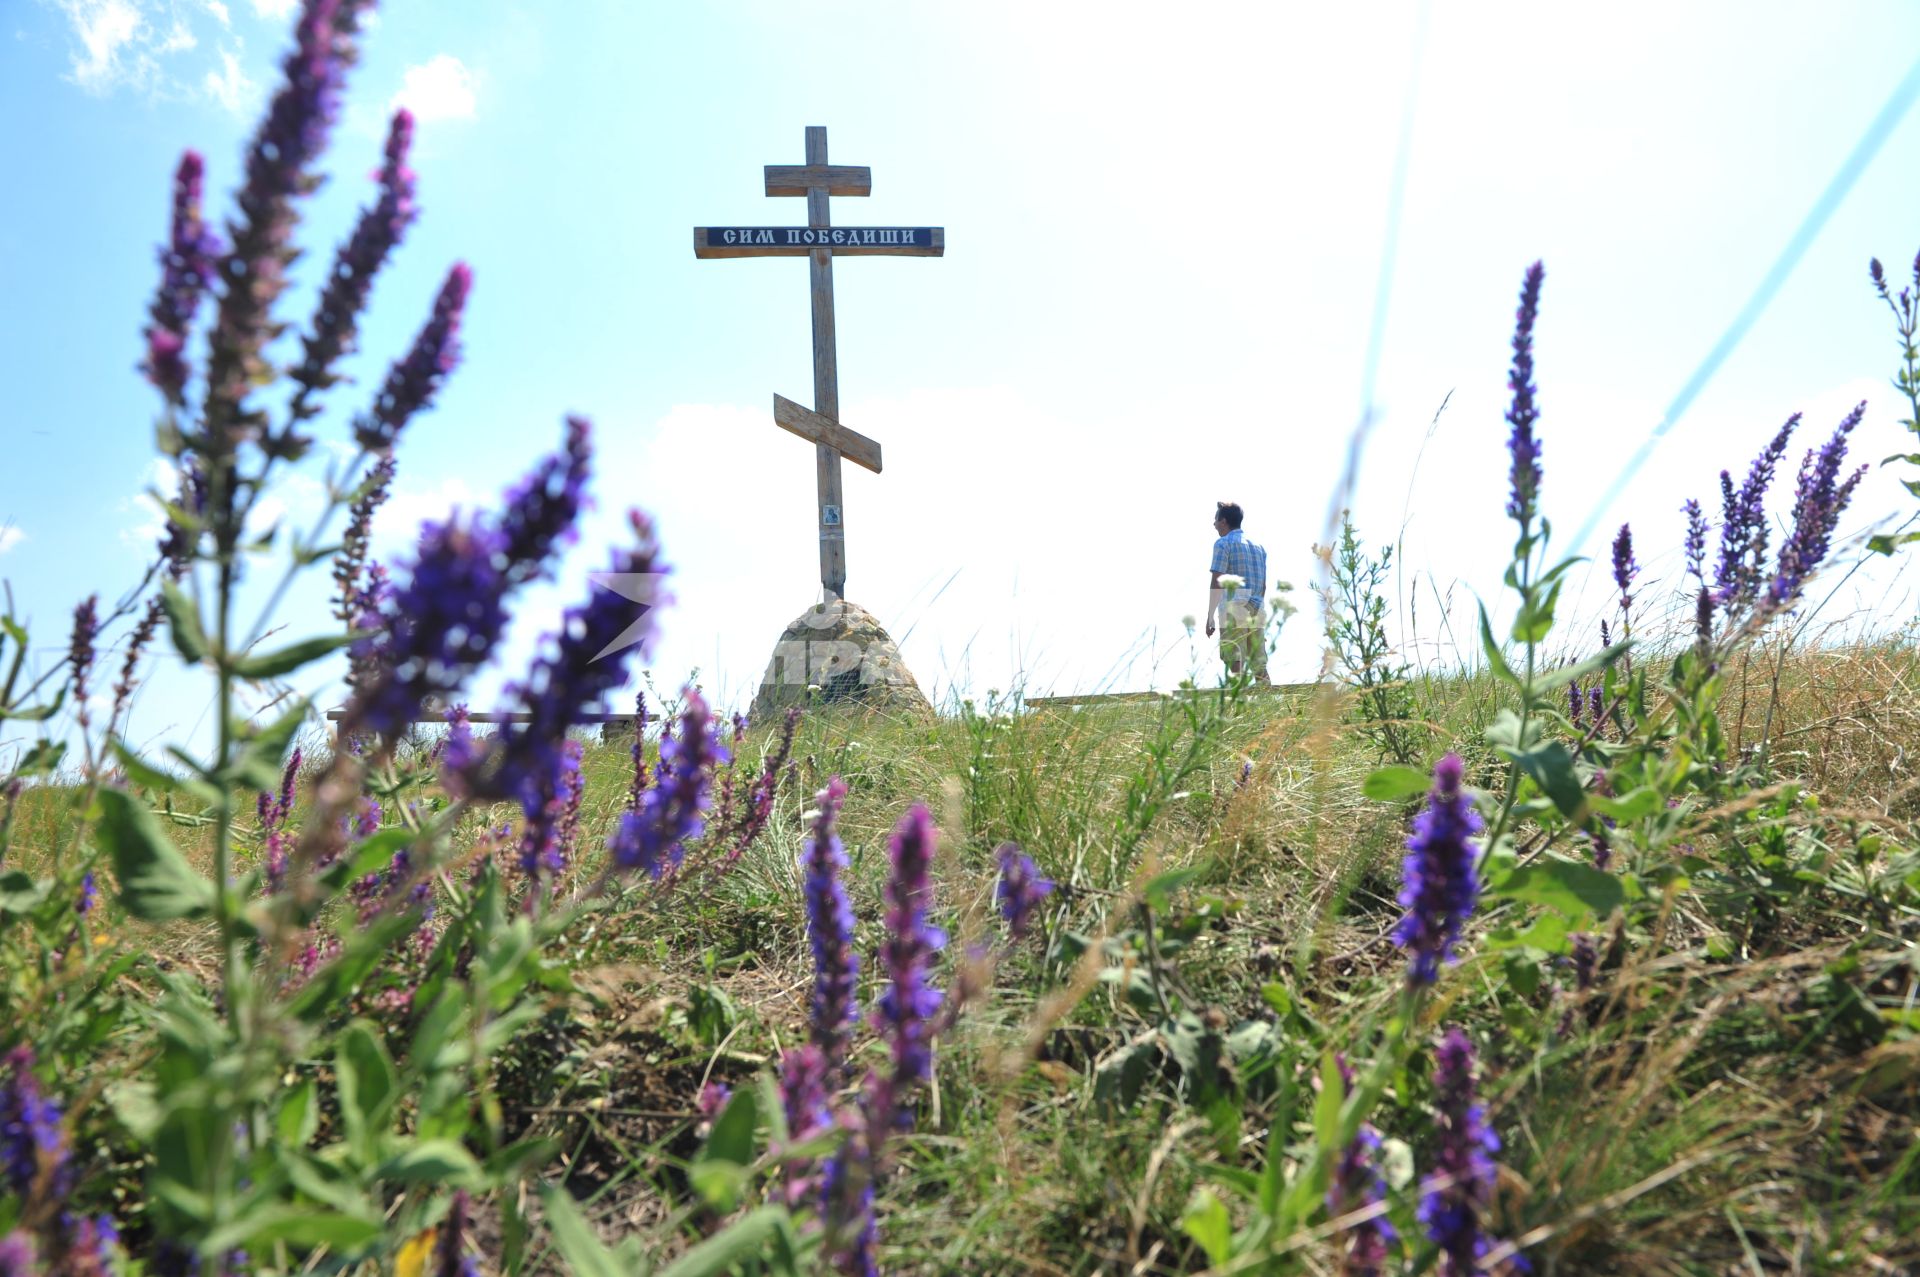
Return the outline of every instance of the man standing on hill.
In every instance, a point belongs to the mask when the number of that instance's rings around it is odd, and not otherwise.
[[[1267,582],[1267,555],[1263,547],[1247,539],[1241,530],[1244,515],[1240,504],[1218,501],[1214,523],[1217,538],[1212,551],[1209,604],[1205,632],[1208,637],[1215,635],[1217,615],[1221,657],[1230,675],[1238,675],[1244,666],[1251,669],[1256,684],[1270,686],[1267,665],[1264,599]]]

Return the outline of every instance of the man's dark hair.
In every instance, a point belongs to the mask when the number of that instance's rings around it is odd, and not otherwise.
[[[1216,502],[1216,519],[1224,519],[1231,529],[1237,529],[1241,527],[1244,516],[1242,508],[1238,503],[1230,502]]]

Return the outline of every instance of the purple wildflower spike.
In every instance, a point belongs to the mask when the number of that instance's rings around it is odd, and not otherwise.
[[[100,626],[98,615],[98,595],[91,595],[74,609],[69,652],[69,687],[78,720],[83,729],[90,725],[89,682],[93,669]]]
[[[1620,610],[1623,618],[1630,618],[1633,601],[1630,588],[1640,569],[1634,558],[1631,529],[1629,524],[1623,523],[1612,544],[1612,563],[1613,579],[1618,589]]]
[[[1817,570],[1827,554],[1834,529],[1865,472],[1864,465],[1843,480],[1839,475],[1846,458],[1848,436],[1864,414],[1865,402],[1860,403],[1840,423],[1825,445],[1807,453],[1800,469],[1791,530],[1779,551],[1775,574],[1766,591],[1769,611],[1789,607],[1796,601],[1806,580]]]
[[[789,1140],[796,1142],[805,1141],[828,1129],[833,1121],[828,1094],[828,1060],[818,1045],[810,1043],[787,1051],[781,1056],[778,1083]],[[803,1157],[784,1162],[783,1200],[790,1209],[812,1200],[819,1191],[819,1167]]]
[[[1577,682],[1570,682],[1568,686],[1568,718],[1577,730],[1581,721],[1583,702],[1581,689]]]
[[[891,1048],[891,1073],[871,1075],[868,1087],[869,1137],[877,1144],[890,1128],[910,1129],[913,1119],[907,1100],[930,1077],[933,1059],[932,1028],[944,995],[930,983],[932,956],[946,944],[946,934],[927,920],[932,901],[931,866],[938,838],[932,816],[925,804],[916,804],[900,822],[889,844],[891,871],[885,890],[885,937],[879,958],[889,983],[876,1000],[871,1019],[874,1027]]]
[[[7,1076],[0,1088],[0,1159],[9,1189],[25,1203],[28,1216],[53,1209],[65,1201],[73,1186],[73,1172],[59,1104],[43,1095],[33,1071],[34,1057],[31,1048],[23,1045],[13,1049],[6,1057]]]
[[[697,689],[687,689],[677,734],[663,731],[661,742],[662,757],[673,762],[673,775],[661,780],[643,796],[639,809],[624,814],[608,843],[615,868],[622,871],[642,871],[655,880],[682,863],[685,845],[703,835],[713,770],[728,754],[717,741],[711,712]]]
[[[584,797],[584,779],[581,772],[582,749],[579,741],[568,739],[562,743],[557,771],[551,784],[543,786],[534,803],[524,808],[525,820],[520,853],[521,871],[536,882],[559,877],[567,867],[577,833],[579,810]]]
[[[645,757],[645,733],[648,719],[645,695],[643,691],[636,695],[635,715],[633,727],[633,740],[631,748],[632,772],[627,808],[629,812],[637,811],[648,788],[648,770]]]
[[[269,890],[277,892],[284,886],[288,855],[295,841],[293,833],[288,827],[294,799],[297,776],[303,757],[301,749],[297,746],[291,753],[284,768],[279,789],[273,793],[261,792],[256,801],[256,811],[261,829],[262,849],[266,881]]]
[[[571,415],[565,419],[565,438],[561,452],[549,456],[508,491],[502,525],[510,577],[516,584],[545,575],[551,546],[570,544],[576,536],[576,521],[588,503],[584,492],[592,469],[591,425],[585,418]]]
[[[35,1261],[34,1248],[31,1236],[23,1230],[16,1229],[0,1239],[0,1277],[33,1277],[39,1271]]]
[[[650,523],[636,510],[628,515],[636,543],[633,548],[616,552],[608,575],[621,588],[601,587],[583,604],[567,610],[552,649],[537,658],[526,682],[514,687],[527,718],[503,726],[493,739],[488,758],[465,778],[471,792],[482,797],[515,797],[525,802],[538,795],[538,787],[557,772],[559,744],[569,723],[626,681],[626,664],[652,635],[656,606],[664,600],[656,582],[663,573]],[[693,750],[689,762],[726,753],[708,738],[695,745],[682,739],[682,747]]]
[[[76,898],[75,912],[83,917],[91,912],[97,905],[98,897],[95,875],[90,869],[83,875]]]
[[[297,420],[316,415],[320,409],[310,399],[339,380],[332,368],[339,358],[353,349],[360,313],[364,309],[374,278],[416,215],[414,204],[414,174],[406,165],[414,127],[413,115],[403,107],[392,117],[378,174],[379,192],[376,201],[364,209],[348,239],[341,244],[316,308],[309,333],[303,338],[304,358],[290,375],[298,387],[290,413]]]
[[[1704,581],[1704,561],[1707,526],[1700,502],[1690,497],[1681,507],[1687,518],[1687,528],[1684,545],[1684,553],[1688,571],[1698,579]]]
[[[1485,827],[1463,787],[1464,763],[1458,754],[1448,753],[1434,767],[1434,784],[1425,810],[1416,817],[1403,867],[1403,885],[1397,899],[1408,911],[1393,933],[1394,941],[1410,953],[1409,981],[1417,986],[1435,982],[1441,962],[1452,961],[1463,923],[1475,906],[1479,892],[1477,850],[1470,840]]]
[[[1441,1277],[1478,1277],[1481,1271],[1479,1260],[1489,1247],[1482,1229],[1482,1215],[1490,1203],[1496,1175],[1493,1157],[1501,1145],[1475,1098],[1474,1051],[1464,1033],[1456,1027],[1448,1029],[1436,1052],[1433,1079],[1436,1108],[1434,1171],[1417,1215],[1442,1253]]]
[[[1537,261],[1525,273],[1512,341],[1513,359],[1508,383],[1513,399],[1505,417],[1511,428],[1509,441],[1511,494],[1506,513],[1520,523],[1525,534],[1536,512],[1541,479],[1540,446],[1532,427],[1538,416],[1533,379],[1532,337],[1544,274],[1543,265]]]
[[[817,797],[818,812],[803,854],[803,891],[815,971],[810,1007],[810,1040],[822,1059],[828,1086],[836,1086],[841,1079],[851,1025],[856,1015],[854,1002],[859,963],[853,944],[854,914],[840,878],[848,863],[835,823],[847,792],[845,782],[835,775]]]
[[[393,365],[369,412],[357,419],[353,428],[357,444],[370,452],[388,452],[411,417],[430,405],[441,383],[459,359],[458,332],[472,281],[472,270],[464,263],[456,263],[449,271],[436,298],[431,314],[407,354]]]
[[[467,1253],[467,1236],[470,1226],[470,1200],[466,1190],[456,1190],[434,1242],[432,1277],[481,1277],[477,1261]]]
[[[995,898],[1015,942],[1021,941],[1031,926],[1033,916],[1043,900],[1054,890],[1055,884],[1040,875],[1033,861],[1010,841],[996,851],[1000,879],[996,885]]]
[[[113,1277],[116,1272],[114,1253],[119,1244],[119,1233],[109,1215],[79,1216],[63,1212],[57,1226],[57,1247],[60,1257],[59,1272],[65,1277]]]
[[[788,760],[801,715],[799,706],[788,707],[773,749],[766,755],[761,772],[750,793],[747,809],[731,847],[719,867],[723,870],[738,861],[765,828],[771,817],[780,782],[780,775]]]
[[[222,290],[210,346],[206,435],[194,444],[216,459],[228,456],[240,437],[261,425],[264,416],[245,409],[246,396],[269,374],[263,351],[276,332],[270,311],[287,284],[286,270],[294,255],[290,239],[297,219],[293,202],[318,186],[308,169],[323,148],[334,118],[345,65],[351,58],[356,5],[334,0],[307,0],[295,32],[296,46],[283,61],[284,81],[252,141],[245,166],[245,180],[236,197],[239,217],[228,226],[231,249],[220,263]]]
[[[1769,524],[1763,504],[1779,461],[1801,416],[1797,413],[1788,419],[1751,465],[1746,478],[1737,491],[1733,488],[1730,473],[1722,471],[1723,524],[1714,582],[1717,605],[1730,609],[1752,601],[1763,583]]]
[[[1603,727],[1604,701],[1604,691],[1602,685],[1596,684],[1588,689],[1590,722],[1596,731]]]
[[[162,279],[149,311],[152,322],[145,332],[147,354],[141,370],[174,408],[185,406],[184,388],[189,375],[185,351],[201,298],[213,280],[220,241],[203,223],[201,211],[204,163],[199,153],[190,149],[182,154],[174,179],[170,241],[159,251]]]
[[[1328,1214],[1338,1217],[1377,1206],[1384,1200],[1386,1184],[1380,1166],[1381,1134],[1369,1123],[1364,1123],[1336,1161],[1326,1199]],[[1335,1244],[1341,1277],[1381,1277],[1398,1234],[1382,1211],[1337,1233]],[[1352,1073],[1344,1058],[1337,1061],[1344,1089],[1351,1091]]]
[[[350,506],[348,522],[332,566],[332,574],[337,590],[335,612],[337,618],[349,627],[355,626],[363,607],[362,595],[371,588],[363,579],[370,553],[373,518],[388,496],[396,468],[393,457],[387,456],[377,460],[362,483],[362,487]]]

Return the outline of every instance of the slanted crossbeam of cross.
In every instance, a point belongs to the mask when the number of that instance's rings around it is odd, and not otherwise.
[[[804,227],[698,227],[694,231],[696,257],[704,259],[768,256],[807,256],[810,260],[814,401],[812,410],[776,394],[774,408],[775,424],[816,444],[819,543],[822,588],[831,599],[845,598],[845,531],[840,463],[842,456],[876,473],[881,471],[881,445],[841,424],[839,418],[832,266],[834,256],[941,256],[945,252],[943,227],[833,227],[830,220],[830,196],[869,196],[872,176],[867,167],[828,164],[826,128],[813,126],[806,128],[805,165],[766,165],[765,192],[768,196],[806,196],[809,223]]]

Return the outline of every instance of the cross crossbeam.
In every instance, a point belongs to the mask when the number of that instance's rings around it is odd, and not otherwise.
[[[880,443],[841,425],[839,416],[832,264],[835,256],[943,256],[944,227],[833,227],[828,203],[831,196],[869,196],[873,185],[868,167],[829,164],[825,127],[807,127],[804,165],[765,165],[765,194],[807,198],[806,227],[697,227],[694,232],[695,257],[702,259],[751,257],[808,256],[810,263],[814,400],[812,410],[777,394],[773,397],[775,424],[815,444],[821,586],[830,599],[845,598],[845,533],[840,461],[843,457],[878,474],[882,468]]]

